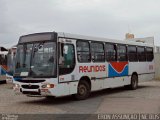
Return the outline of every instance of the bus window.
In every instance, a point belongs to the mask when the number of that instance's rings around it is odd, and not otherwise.
[[[79,62],[90,62],[91,61],[90,52],[89,46],[89,42],[83,41],[77,41],[77,58]]]
[[[137,61],[137,53],[136,46],[129,46],[127,47],[128,55],[128,60],[132,62]]]
[[[116,46],[114,44],[106,43],[105,46],[106,60],[109,61],[116,61]]]
[[[152,61],[153,59],[153,48],[151,48],[147,47],[146,50],[146,57],[147,61]]]
[[[138,53],[138,57],[139,61],[146,61],[146,59],[145,48],[143,47],[138,47],[137,51]]]
[[[91,53],[93,62],[101,62],[105,61],[104,50],[104,48],[103,43],[96,42],[92,42],[91,45]]]
[[[0,65],[7,65],[7,56],[3,54],[0,54]]]
[[[63,64],[60,64],[59,67],[59,74],[61,75],[68,74],[72,72],[75,66],[75,55],[74,46],[71,44],[64,44],[62,49],[63,49],[62,53],[63,51],[63,57],[64,61],[63,59]]]
[[[124,45],[118,45],[117,48],[117,60],[120,61],[127,61],[127,57],[126,46]]]

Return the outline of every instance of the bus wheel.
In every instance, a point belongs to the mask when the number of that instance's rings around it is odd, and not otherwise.
[[[77,95],[76,93],[75,98],[79,100],[83,100],[87,98],[90,94],[91,89],[89,83],[87,81],[83,80],[81,80],[78,86],[77,91]]]
[[[130,89],[134,90],[137,89],[138,85],[138,76],[136,75],[132,75],[131,80]]]

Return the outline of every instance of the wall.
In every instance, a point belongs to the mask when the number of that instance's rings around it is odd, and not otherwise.
[[[154,54],[155,60],[155,79],[156,79],[160,80],[160,53],[156,53]]]

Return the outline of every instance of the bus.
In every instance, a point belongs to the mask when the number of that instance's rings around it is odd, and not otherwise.
[[[0,82],[2,83],[6,82],[6,74],[8,69],[7,64],[7,58],[8,50],[6,48],[2,47],[0,47]]]
[[[122,86],[126,86],[131,89],[135,90],[138,86],[138,82],[149,80],[153,79],[155,74],[153,48],[154,46],[150,44],[130,41],[125,41],[103,38],[86,36],[67,33],[57,32],[45,32],[43,33],[37,33],[21,36],[18,43],[17,49],[14,78],[14,91],[19,92],[26,95],[36,95],[48,97],[51,96],[57,97],[61,96],[72,95],[79,100],[83,100],[89,97],[91,92],[108,88],[113,88]]]
[[[9,49],[8,48],[7,61],[7,66],[8,68],[6,76],[6,82],[9,83],[13,83],[13,75],[15,67],[15,63],[16,49],[17,49],[16,45],[14,46]]]

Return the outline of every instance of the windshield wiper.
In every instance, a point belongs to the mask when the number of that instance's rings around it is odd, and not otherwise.
[[[43,47],[44,43],[45,42],[43,42],[39,43],[39,44],[34,46],[33,53],[33,58],[35,54],[39,49],[41,49]]]

